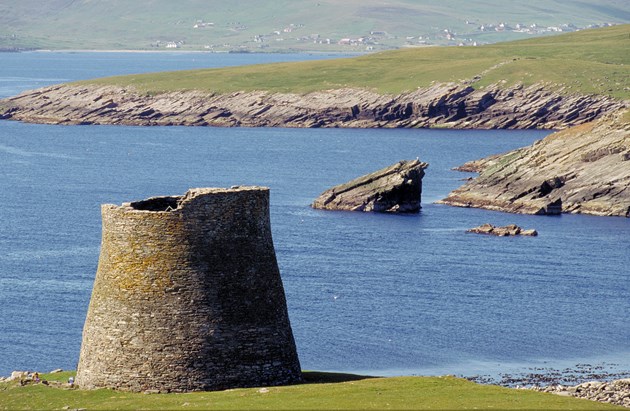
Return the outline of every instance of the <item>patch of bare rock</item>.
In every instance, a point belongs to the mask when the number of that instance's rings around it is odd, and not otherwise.
[[[451,193],[439,203],[463,207],[476,207],[499,211],[530,214],[580,213],[604,216],[621,216],[630,217],[630,125],[624,117],[625,111],[621,110],[596,121],[555,133],[530,146],[504,154],[469,163],[462,168],[467,171],[480,171],[480,175]]]
[[[374,212],[405,213],[418,213],[421,208],[422,179],[428,164],[417,160],[409,161],[404,160],[390,166],[340,185],[334,187],[325,191],[313,202],[312,207],[317,209]]]
[[[564,93],[545,84],[535,84],[530,86],[497,84],[480,89],[461,83],[439,83],[416,91],[393,95],[380,94],[369,90],[347,88],[299,94],[258,91],[221,94],[198,91],[180,91],[150,95],[127,88],[112,86],[65,84],[25,92],[17,96],[0,100],[0,119],[10,119],[38,123],[61,124],[103,124],[148,125],[320,127],[357,127],[361,128],[386,127],[433,127],[499,129],[527,129],[532,128],[559,129],[588,122],[606,113],[619,110],[623,102],[604,96],[587,96]]]
[[[533,387],[529,389],[541,392],[547,392],[565,396],[569,396],[618,405],[630,408],[630,379],[623,379],[607,382],[601,382],[595,381],[587,382],[574,386],[553,385],[545,387]]]
[[[76,388],[74,384],[74,378],[70,377],[67,383],[58,381],[48,381],[40,377],[41,373],[34,371],[13,371],[9,377],[0,377],[0,383],[9,383],[13,382],[22,386],[40,384],[62,388]],[[56,374],[62,372],[62,369],[56,369],[48,373],[50,374]]]
[[[487,223],[480,226],[467,230],[467,232],[471,233],[491,235],[503,237],[510,236],[537,236],[538,232],[534,229],[529,229],[525,230],[518,226],[513,224],[505,226],[496,226]]]

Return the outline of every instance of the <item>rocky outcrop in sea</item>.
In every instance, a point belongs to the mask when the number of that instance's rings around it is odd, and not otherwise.
[[[492,235],[501,237],[514,236],[537,236],[538,232],[534,229],[523,229],[516,225],[512,224],[505,226],[495,226],[491,224],[487,223],[470,229],[466,231],[470,233]]]
[[[339,185],[325,191],[313,202],[312,207],[317,209],[374,212],[407,213],[418,213],[421,208],[422,179],[428,164],[417,160],[401,161],[395,164],[372,173],[358,178],[344,184]]]
[[[386,95],[363,89],[338,89],[301,94],[279,93],[260,91],[219,94],[197,91],[183,91],[154,94],[141,93],[130,88],[84,84],[57,85],[23,93],[0,101],[0,119],[11,119],[35,123],[62,124],[178,125],[197,126],[356,127],[363,128],[386,127],[437,127],[491,129],[559,129],[588,122],[606,113],[618,110],[625,103],[605,96],[571,94],[558,86],[543,84],[507,86],[500,84],[477,88],[465,83],[440,83],[410,92],[394,95]]]
[[[604,216],[621,216],[630,217],[630,124],[627,120],[628,114],[622,110],[599,120],[555,133],[532,145],[500,156],[494,156],[465,165],[463,169],[469,171],[480,171],[480,175],[450,194],[438,203],[464,207],[475,207],[508,212],[534,214],[580,213]]]

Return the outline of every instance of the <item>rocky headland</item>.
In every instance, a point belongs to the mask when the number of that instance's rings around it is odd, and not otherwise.
[[[194,126],[245,126],[249,127],[270,126],[293,127],[357,127],[361,128],[384,127],[432,127],[498,129],[560,129],[588,122],[606,113],[619,110],[625,103],[606,96],[572,94],[558,86],[547,84],[535,84],[530,86],[497,84],[486,87],[474,87],[469,83],[441,83],[397,95],[386,95],[363,89],[346,88],[300,94],[281,93],[261,91],[215,94],[198,91],[182,91],[153,94],[138,92],[131,88],[82,83],[52,86],[27,92],[0,101],[0,119],[10,119],[36,123],[59,124],[181,125]]]
[[[534,214],[580,213],[604,216],[621,216],[630,217],[630,128],[629,113],[622,110],[598,120],[555,133],[532,145],[506,154],[472,162],[459,168],[466,171],[477,171],[481,174],[438,203],[464,207],[475,207],[508,212]]]
[[[312,207],[318,209],[372,212],[407,213],[418,213],[421,208],[422,179],[428,164],[417,160],[403,161],[340,185],[334,187],[325,191],[313,202]]]

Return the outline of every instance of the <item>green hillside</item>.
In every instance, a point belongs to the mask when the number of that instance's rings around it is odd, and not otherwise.
[[[594,0],[589,2],[573,0],[489,0],[474,2],[463,0],[432,1],[428,0],[393,0],[386,2],[374,0],[262,1],[246,0],[221,1],[215,0],[148,0],[135,2],[122,0],[0,0],[0,49],[23,48],[82,49],[165,49],[169,43],[182,49],[223,51],[228,50],[328,50],[359,51],[388,49],[407,45],[488,43],[528,37],[615,23],[630,23],[630,7],[626,0]]]
[[[564,88],[564,93],[599,94],[630,100],[630,24],[602,29],[588,30],[563,35],[475,47],[445,47],[402,49],[346,59],[248,66],[222,69],[211,69],[128,76],[93,80],[88,83],[117,85],[135,88],[140,91],[153,94],[181,90],[198,90],[220,93],[261,90],[303,93],[314,91],[346,87],[367,88],[383,93],[398,93],[428,86],[433,82],[445,82],[477,79],[472,85],[477,88],[502,81],[506,84],[548,82],[550,88]]]
[[[228,390],[219,392],[201,392],[182,394],[158,394],[148,395],[109,390],[72,390],[39,384],[21,387],[16,383],[0,383],[0,409],[34,409],[144,410],[176,409],[227,410],[250,409],[285,410],[344,409],[375,410],[398,409],[478,409],[577,410],[624,409],[608,404],[526,390],[509,389],[496,386],[484,386],[452,377],[419,377],[369,378],[351,375],[307,372],[304,376],[307,383],[293,386]],[[43,375],[44,379],[65,381],[71,373]]]

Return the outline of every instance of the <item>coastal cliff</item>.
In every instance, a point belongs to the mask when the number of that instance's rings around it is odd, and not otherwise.
[[[300,94],[258,91],[215,94],[198,91],[181,91],[156,94],[140,93],[129,87],[70,84],[58,85],[27,92],[0,101],[0,119],[10,119],[34,123],[63,124],[177,125],[196,126],[295,127],[350,127],[365,128],[432,127],[494,129],[560,129],[589,122],[607,113],[619,110],[625,103],[607,96],[572,94],[545,84],[505,86],[498,84],[478,89],[463,83],[438,83],[428,87],[396,95],[381,94],[363,89],[346,88]]]
[[[466,207],[476,207],[500,211],[533,214],[579,213],[606,216],[621,216],[630,217],[630,120],[630,112],[621,111],[593,122],[555,133],[530,146],[501,155],[471,162],[459,168],[466,171],[477,171],[481,174],[437,203]]]

